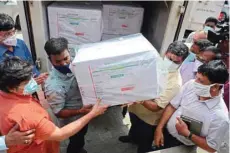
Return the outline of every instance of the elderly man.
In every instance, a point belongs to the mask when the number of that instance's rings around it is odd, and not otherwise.
[[[165,109],[158,125],[155,132],[154,138],[154,142],[156,146],[164,146],[169,147],[168,145],[171,141],[170,139],[166,138],[164,133],[163,133],[165,125],[167,124],[167,129],[175,142],[181,143],[187,145],[196,145],[201,148],[209,152],[216,152],[221,146],[223,141],[221,136],[222,131],[226,131],[228,127],[229,122],[228,111],[226,106],[222,97],[222,90],[224,83],[228,80],[229,74],[225,64],[220,60],[215,60],[200,66],[196,75],[196,79],[188,82],[183,86],[178,94],[173,98]]]
[[[130,116],[132,125],[128,136],[123,136],[119,138],[120,141],[125,142],[133,142],[137,143],[138,147],[138,153],[144,153],[152,150],[153,135],[162,112],[165,107],[176,94],[179,90],[181,85],[181,79],[180,74],[178,70],[180,66],[188,54],[188,48],[183,42],[177,41],[170,44],[165,55],[164,59],[164,63],[161,63],[168,69],[167,80],[167,86],[158,98],[142,102],[139,104],[134,104],[129,107]]]
[[[210,46],[203,49],[201,49],[199,54],[195,56],[198,57],[195,60],[195,61],[183,64],[181,67],[180,71],[182,78],[182,84],[184,84],[189,81],[193,79],[195,79],[196,74],[199,66],[203,64],[204,63],[208,63],[210,61],[214,60],[221,59],[221,54],[219,49],[213,46]]]
[[[204,33],[203,33],[204,35],[203,36],[205,37],[205,32],[206,34],[207,35],[208,32],[208,30],[213,31],[215,31],[216,26],[218,22],[218,20],[214,17],[211,17],[207,18],[203,26],[203,30],[202,30]],[[193,43],[195,37],[195,40],[198,35],[194,35],[199,32],[193,32],[191,33],[190,34],[186,40],[186,43]],[[203,38],[201,39],[205,39],[205,38]],[[207,38],[207,36],[206,35],[206,38]]]

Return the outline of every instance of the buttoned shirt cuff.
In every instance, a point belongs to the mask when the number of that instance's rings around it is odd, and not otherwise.
[[[0,139],[0,151],[5,150],[7,150],[8,149],[5,142],[5,136],[1,136]]]

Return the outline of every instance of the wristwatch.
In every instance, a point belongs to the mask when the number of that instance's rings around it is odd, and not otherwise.
[[[190,140],[192,139],[192,137],[193,133],[190,131],[190,133],[188,137],[185,137]]]

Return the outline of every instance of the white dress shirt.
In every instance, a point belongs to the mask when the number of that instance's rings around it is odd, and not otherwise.
[[[5,149],[6,150],[9,148],[6,147],[5,140],[5,136],[0,136],[0,153],[6,153]]]
[[[209,147],[214,148],[212,149],[218,150],[220,147],[223,141],[222,140],[220,128],[224,130],[228,128],[229,117],[228,116],[228,111],[223,99],[222,96],[218,96],[208,100],[204,101],[199,100],[199,98],[195,93],[194,84],[194,80],[192,80],[188,82],[183,86],[182,86],[181,90],[178,95],[174,97],[172,101],[170,102],[173,107],[177,109],[176,110],[169,120],[167,126],[169,133],[180,141],[184,143],[186,145],[195,145],[192,141],[188,139],[183,136],[179,135],[177,131],[175,126],[176,124],[176,117],[183,115],[194,119],[203,122],[203,123],[200,136],[205,138]]]

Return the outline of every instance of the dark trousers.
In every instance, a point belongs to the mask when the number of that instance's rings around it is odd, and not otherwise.
[[[146,123],[140,119],[134,114],[133,113],[129,113],[130,115],[130,119],[132,124],[129,133],[129,135],[132,139],[138,146],[137,153],[144,153],[157,150],[169,148],[181,145],[183,145],[183,144],[171,135],[169,133],[167,129],[165,128],[163,132],[164,136],[164,145],[163,147],[159,147],[153,146],[154,134],[155,131],[157,126],[153,126]]]
[[[67,153],[80,153],[80,152],[83,148],[85,144],[85,136],[87,132],[88,128],[88,125],[85,126],[85,127],[76,134],[72,136],[69,138],[70,140],[67,150]]]

